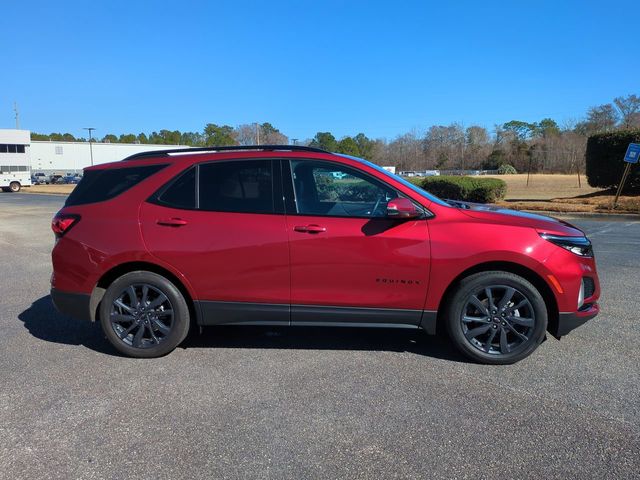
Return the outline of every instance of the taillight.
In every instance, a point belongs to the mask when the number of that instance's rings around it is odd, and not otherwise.
[[[70,214],[56,214],[52,220],[51,227],[56,237],[59,238],[69,231],[80,219],[80,215]]]

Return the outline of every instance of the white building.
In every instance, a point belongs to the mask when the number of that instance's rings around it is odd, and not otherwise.
[[[172,145],[131,144],[111,143],[85,142],[41,141],[31,141],[31,163],[33,171],[58,171],[71,172],[80,171],[84,168],[90,166],[92,156],[94,165],[122,160],[128,156],[145,151],[162,150],[176,148],[187,148],[186,146]]]
[[[91,146],[88,142],[40,141],[31,141],[29,130],[0,129],[0,167],[18,165],[28,165],[30,160],[32,172],[58,173],[77,172],[90,165],[92,156],[94,165],[121,160],[130,155],[146,151],[170,149],[175,148],[187,148],[186,146],[172,145],[128,144],[91,142]]]

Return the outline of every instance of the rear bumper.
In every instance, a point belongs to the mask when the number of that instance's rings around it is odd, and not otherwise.
[[[573,330],[582,325],[599,314],[599,305],[596,303],[592,303],[588,308],[576,312],[568,313],[560,313],[558,319],[558,324],[555,332],[550,332],[554,337],[559,338],[569,333]]]
[[[90,295],[84,294],[65,292],[52,288],[50,293],[52,301],[57,310],[62,313],[76,319],[81,320],[91,321],[92,317],[90,307]]]

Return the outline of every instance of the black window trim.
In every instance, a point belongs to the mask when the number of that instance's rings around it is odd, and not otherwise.
[[[284,190],[286,198],[285,197],[286,214],[290,216],[304,216],[309,217],[332,218],[360,219],[371,220],[389,220],[389,217],[355,216],[341,215],[306,214],[297,212],[297,202],[293,177],[293,170],[291,166],[291,161],[307,161],[315,163],[325,163],[334,165],[338,167],[353,170],[373,181],[375,183],[381,184],[392,190],[400,197],[408,198],[422,213],[419,217],[409,220],[426,220],[436,217],[433,213],[423,205],[394,187],[365,171],[343,163],[324,159],[295,157],[289,157],[282,160],[283,166],[283,181],[287,185]],[[285,175],[288,177],[289,181],[284,180]],[[394,221],[401,221],[405,219],[394,219]],[[288,175],[285,174],[288,170]]]

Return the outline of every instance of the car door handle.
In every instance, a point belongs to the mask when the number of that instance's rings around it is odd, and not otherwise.
[[[304,233],[310,233],[315,234],[319,233],[326,232],[327,228],[319,225],[312,224],[310,225],[300,226],[296,226],[294,227],[294,231]]]
[[[169,219],[163,219],[157,220],[157,224],[163,226],[179,227],[182,226],[186,225],[188,222],[185,220],[178,218],[171,218]]]

